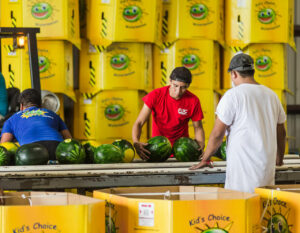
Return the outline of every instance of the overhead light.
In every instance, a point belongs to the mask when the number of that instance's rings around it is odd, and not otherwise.
[[[25,37],[24,36],[21,36],[17,37],[17,47],[20,48],[24,48],[25,42]]]
[[[18,48],[23,49],[25,44],[25,37],[23,36],[14,36],[13,39],[13,48],[16,49]]]

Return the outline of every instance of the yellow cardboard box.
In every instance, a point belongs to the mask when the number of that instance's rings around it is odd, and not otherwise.
[[[77,0],[45,0],[41,1],[31,0],[1,0],[1,27],[39,27],[41,32],[37,34],[38,39],[53,40],[68,40],[80,49],[79,15],[79,4]]]
[[[254,77],[256,81],[272,89],[288,89],[287,64],[287,45],[283,44],[251,44],[242,51],[248,54],[253,58],[255,66],[255,72]],[[235,54],[232,50],[228,49],[224,51],[223,81],[223,86],[226,89],[231,88],[231,84],[230,73],[227,72],[231,59]]]
[[[153,88],[152,73],[152,53],[151,44],[135,43],[114,43],[105,50],[101,52],[100,46],[94,46],[90,44],[85,39],[80,54],[80,71],[79,86],[82,93],[88,92],[91,93],[95,93],[105,89],[132,89],[149,90]]]
[[[257,188],[255,189],[255,193],[259,194],[261,198],[261,217],[262,221],[261,223],[263,232],[300,232],[300,225],[299,218],[300,208],[299,204],[300,190],[300,185],[275,185],[273,186],[268,186]]]
[[[91,42],[92,44],[99,45],[106,47],[113,42],[145,42],[161,44],[161,33],[162,11],[162,0],[154,0],[150,1],[146,0],[117,0],[113,1],[105,0],[100,1],[98,0],[90,0],[87,16],[87,37]]]
[[[55,232],[89,233],[105,232],[105,211],[104,202],[97,199],[70,193],[40,192],[6,192],[3,199],[5,204],[0,206],[1,211],[0,213],[1,233],[16,232],[16,233],[27,232],[37,233],[42,232],[46,233]]]
[[[109,232],[130,233],[139,232],[175,233],[214,232],[260,232],[259,221],[259,196],[254,194],[226,190],[221,188],[211,187],[177,186],[168,186],[164,187],[148,187],[118,188],[95,190],[93,196],[106,201],[106,231]]]
[[[38,50],[38,58],[40,75],[41,85],[41,89],[57,93],[63,93],[74,99],[75,99],[73,88],[73,59],[72,44],[66,41],[49,41],[39,40],[37,44]],[[26,43],[25,49],[20,49],[13,51],[12,44],[13,44],[12,39],[2,39],[2,68],[3,74],[9,87],[17,87],[23,90],[31,87],[30,70],[29,63],[28,48]]]
[[[31,83],[29,63],[27,52],[23,49],[19,49],[15,50],[13,48],[13,39],[1,39],[1,57],[2,59],[1,63],[2,69],[2,73],[5,79],[6,85],[7,88],[12,87],[18,87],[21,91],[28,88],[31,88]]]
[[[143,105],[142,97],[146,94],[144,92],[135,90],[107,90],[99,92],[96,96],[89,96],[86,94],[78,94],[77,103],[75,104],[74,115],[74,137],[82,140],[93,139],[100,141],[105,139],[126,138],[131,138],[132,127]],[[141,138],[143,139],[147,138],[147,122],[143,129]]]
[[[215,111],[220,98],[220,95],[212,90],[199,90],[191,89],[190,91],[194,94],[199,98],[204,117],[202,121],[203,126],[205,134],[205,138],[208,139],[211,132],[213,128],[215,121]],[[195,137],[193,124],[191,120],[189,122],[189,135],[192,139],[193,138]]]
[[[192,82],[190,86],[191,88],[204,89],[213,89],[218,90],[220,87],[220,46],[215,42],[211,40],[178,40],[171,46],[162,50],[158,47],[154,45],[154,88],[158,88],[169,84],[169,76],[174,68],[180,66],[184,66],[190,70],[192,74]]]
[[[227,0],[225,8],[225,39],[228,46],[237,46],[243,48],[251,43],[289,43],[295,49],[294,34],[294,1],[292,0],[281,1],[273,0],[265,1],[267,0],[242,0],[238,1],[234,0]]]
[[[163,41],[167,44],[172,43],[179,39],[202,39],[215,40],[219,42],[220,44],[224,44],[224,0],[197,0],[193,1],[189,0],[183,0],[179,1],[173,0],[164,0],[163,3],[163,22],[162,27]]]

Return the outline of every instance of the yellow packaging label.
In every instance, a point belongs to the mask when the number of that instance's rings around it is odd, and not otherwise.
[[[287,46],[283,44],[251,44],[242,51],[248,54],[253,58],[255,67],[255,72],[254,77],[257,82],[266,86],[272,89],[288,89],[287,65],[286,67],[287,55]],[[234,55],[234,51],[227,49],[224,53],[223,79],[223,84],[225,89],[231,88],[231,82],[230,73],[227,72],[231,59]]]
[[[278,1],[273,0],[269,1],[263,0],[229,0],[226,4],[226,13],[225,26],[226,30],[225,34],[226,42],[229,46],[239,46],[243,48],[251,43],[289,43],[295,49],[294,34],[294,0]]]
[[[5,205],[1,206],[1,219],[0,217],[1,228],[0,233],[14,232],[18,233],[27,232],[38,233],[42,232],[46,233],[59,232],[86,233],[92,233],[105,232],[105,211],[104,202],[96,199],[84,196],[68,193],[30,192],[20,193],[22,192],[14,192],[10,193],[5,193]]]
[[[145,93],[137,90],[120,90],[116,91],[110,90],[99,92],[95,97],[87,97],[87,95],[80,95],[78,103],[75,104],[74,123],[74,127],[75,137],[79,139],[95,139],[99,141],[106,139],[127,138],[131,138],[132,127],[143,105],[142,97],[146,94]],[[143,128],[141,138],[146,140],[147,136],[147,122]]]
[[[2,59],[1,63],[2,69],[2,73],[5,79],[6,85],[7,88],[16,87],[20,89],[21,91],[28,88],[31,88],[31,82],[29,66],[28,56],[25,50],[21,49],[13,50],[13,39],[1,39],[1,55]]]
[[[87,96],[77,92],[76,95],[77,102],[74,105],[74,137],[78,139],[84,140],[93,139],[95,140],[97,131],[96,126],[98,117],[97,116],[97,110],[98,112],[96,98],[91,98],[91,96]]]
[[[199,90],[191,89],[190,91],[194,94],[199,98],[202,110],[204,117],[204,119],[202,119],[202,122],[205,134],[205,138],[208,139],[213,128],[215,121],[215,112],[217,105],[219,101],[219,94],[218,94],[212,90]],[[195,137],[193,124],[191,120],[189,122],[189,135],[192,139],[193,138]]]
[[[98,190],[94,191],[93,196],[106,201],[106,219],[110,219],[106,223],[106,231],[117,228],[120,233],[130,233],[141,232],[146,233],[150,232],[167,233],[188,233],[201,232],[205,233],[212,232],[242,232],[249,233],[260,232],[258,211],[260,211],[259,202],[259,198],[257,195],[226,190],[221,188],[211,187],[177,186],[171,186],[167,187],[147,187],[119,188]],[[239,206],[239,208],[232,208],[232,206]]]
[[[179,39],[202,39],[215,40],[224,45],[224,0],[185,0],[181,1],[171,0],[163,1],[163,22],[162,27],[163,41],[168,44],[173,42]]]
[[[80,48],[79,15],[79,3],[75,0],[67,0],[63,1],[59,0],[45,0],[41,1],[31,0],[23,0],[25,1],[17,0],[12,1],[10,0],[1,1],[2,6],[1,9],[1,27],[39,27],[41,32],[37,34],[38,39],[54,40],[68,40],[76,46]]]
[[[170,47],[162,50],[155,46],[154,51],[154,88],[158,88],[169,84],[169,77],[171,73],[174,68],[179,66],[183,66],[187,68],[191,71],[192,75],[192,82],[190,86],[191,88],[202,89],[211,89],[218,90],[220,87],[220,55],[219,57],[220,50],[220,46],[215,42],[211,40],[179,40]]]
[[[261,198],[261,210],[262,220],[261,222],[262,226],[262,230],[269,231],[273,230],[273,232],[300,232],[299,213],[299,205],[300,185],[275,185],[273,186],[268,186],[255,189],[255,193],[259,194]]]
[[[41,89],[57,93],[63,93],[75,100],[75,96],[73,90],[73,59],[72,44],[66,41],[43,41],[39,40],[37,43],[38,51],[38,59],[40,75]],[[2,66],[3,74],[9,87],[18,87],[21,91],[28,88],[31,88],[31,84],[29,60],[27,43],[25,43],[25,49],[21,49],[13,50],[12,43],[13,45],[12,39],[4,39],[2,46]]]
[[[147,42],[161,44],[161,33],[162,11],[162,0],[154,0],[150,1],[146,0],[125,0],[107,1],[91,0],[88,11],[87,26],[87,37],[91,42],[92,44],[99,45],[106,47],[113,42]]]
[[[147,90],[152,89],[153,85],[152,76],[152,53],[151,44],[133,43],[114,43],[107,48],[108,49],[101,52],[100,46],[94,46],[85,41],[84,41],[82,49],[80,53],[81,58],[80,61],[80,77],[79,81],[80,91],[83,92],[95,93],[107,89],[132,89]]]

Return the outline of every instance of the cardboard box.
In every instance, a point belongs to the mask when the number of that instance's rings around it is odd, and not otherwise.
[[[3,233],[14,232],[18,233],[25,232],[30,232],[34,233],[43,232],[61,232],[84,233],[96,233],[105,231],[105,211],[104,202],[97,199],[70,193],[40,192],[9,192],[4,194],[4,198],[5,204],[0,206],[1,212],[0,217],[1,228],[0,232]]]
[[[86,39],[82,45],[82,49],[80,53],[80,71],[79,86],[82,93],[88,92],[93,93],[99,92],[100,90],[115,89],[130,89],[149,90],[153,88],[152,73],[152,53],[151,44],[133,43],[114,43],[102,52],[99,46],[90,45]]]
[[[1,27],[39,27],[41,32],[37,34],[38,39],[53,40],[68,40],[80,49],[79,14],[79,6],[77,0],[45,0],[41,1],[29,0],[1,0]]]
[[[205,138],[208,139],[212,130],[214,126],[216,116],[215,115],[215,111],[220,98],[220,95],[212,90],[199,90],[191,89],[190,91],[194,94],[199,98],[204,117],[202,121],[203,126],[205,134]],[[195,137],[194,133],[194,129],[192,121],[190,119],[189,124],[189,135],[192,139],[193,138]]]
[[[109,232],[129,233],[140,232],[175,233],[214,232],[260,232],[259,221],[259,197],[258,195],[227,190],[221,188],[209,187],[179,186],[168,186],[164,187],[143,187],[102,189],[94,191],[93,197],[105,200],[106,204],[106,231]]]
[[[273,232],[279,232],[279,228],[283,232],[300,232],[300,225],[299,218],[300,208],[299,204],[300,190],[300,185],[276,185],[272,186],[267,186],[254,189],[256,193],[260,195],[261,199],[262,230],[265,231],[271,232],[271,227],[273,228]]]
[[[202,89],[212,89],[216,90],[220,89],[220,46],[215,42],[211,40],[178,40],[170,47],[163,50],[154,45],[154,64],[153,62],[154,70],[154,88],[158,88],[169,84],[169,76],[174,68],[180,66],[184,66],[190,70],[192,74],[192,82],[190,86],[191,88]]]
[[[248,54],[253,58],[255,67],[255,72],[254,77],[257,82],[266,86],[272,89],[288,89],[287,63],[287,45],[283,44],[251,44],[242,51]],[[231,59],[235,54],[232,50],[228,49],[224,51],[223,81],[223,88],[227,89],[231,87],[231,82],[230,73],[227,72]]]
[[[292,0],[283,1],[269,0],[270,1],[262,0],[243,0],[239,1],[233,0],[227,0],[225,8],[225,36],[226,44],[230,46],[235,46],[243,48],[252,43],[289,43],[295,49],[294,34],[294,1]]]
[[[90,0],[87,16],[87,37],[91,42],[92,44],[99,45],[106,47],[110,45],[113,42],[145,42],[161,44],[161,33],[162,11],[162,0],[154,0],[150,1],[146,0],[129,0],[125,1],[121,0],[112,1],[104,0],[101,1],[97,0]]]
[[[115,91],[111,90],[105,90],[92,97],[89,97],[85,94],[78,93],[77,103],[75,104],[74,117],[74,137],[82,140],[91,139],[99,141],[106,139],[125,138],[131,138],[132,127],[137,118],[139,113],[143,105],[142,97],[146,94],[144,92],[133,90],[119,90]],[[141,138],[147,138],[147,122],[143,128]]]
[[[162,28],[163,40],[166,44],[170,44],[179,39],[205,39],[218,41],[220,44],[224,44],[224,0],[203,0],[199,1],[183,0],[179,1],[173,0],[164,0],[163,3],[163,21]]]
[[[27,53],[24,49],[20,49],[14,50],[13,47],[13,39],[1,39],[1,59],[2,73],[5,79],[6,85],[7,88],[16,87],[20,89],[21,91],[26,89],[31,88],[31,79],[30,74],[29,59]]]
[[[39,40],[37,43],[38,51],[38,58],[40,75],[41,87],[42,90],[46,90],[57,93],[64,93],[74,100],[75,96],[73,89],[73,59],[72,44],[66,41],[43,41]],[[2,39],[2,72],[9,87],[16,87],[22,90],[29,88],[31,88],[31,84],[29,60],[27,42],[24,49],[18,49],[14,51],[12,45],[14,40],[10,39]]]

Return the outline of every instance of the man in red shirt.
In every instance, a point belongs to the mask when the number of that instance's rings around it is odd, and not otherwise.
[[[170,76],[170,85],[160,88],[154,90],[144,97],[143,96],[144,105],[136,121],[133,126],[132,133],[132,137],[135,149],[141,158],[145,160],[148,159],[147,154],[151,153],[143,147],[148,143],[139,142],[143,125],[149,119],[151,112],[153,117],[152,128],[152,137],[157,136],[164,136],[168,138],[172,145],[179,137],[189,137],[188,128],[188,123],[190,119],[192,120],[195,133],[195,139],[203,151],[205,144],[205,138],[202,123],[203,115],[199,98],[187,90],[192,80],[192,74],[186,67],[177,67],[172,72]]]

